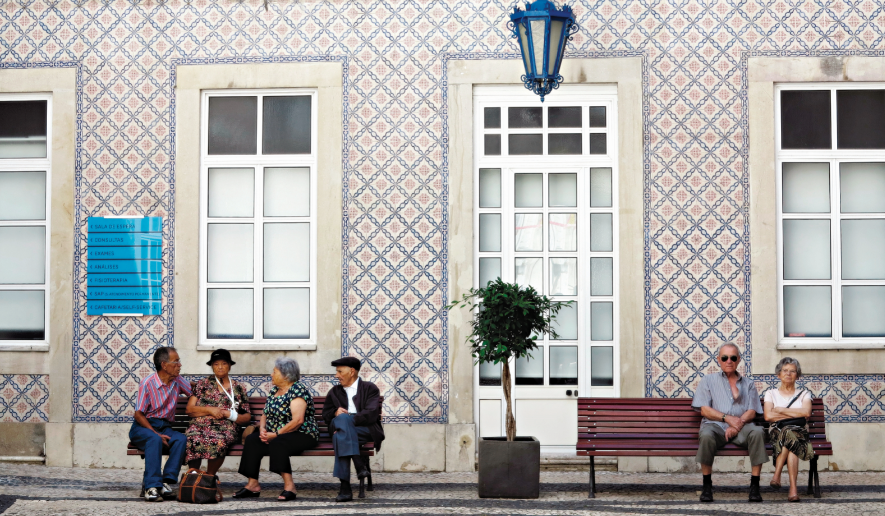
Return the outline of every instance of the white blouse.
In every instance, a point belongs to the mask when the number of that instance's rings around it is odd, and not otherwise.
[[[805,389],[797,389],[797,392],[793,393],[792,395],[786,396],[777,389],[776,388],[765,391],[764,400],[765,403],[772,403],[775,408],[786,408],[792,399],[801,391],[800,397],[789,408],[801,408],[804,401],[807,400],[811,400],[811,395],[809,391]]]

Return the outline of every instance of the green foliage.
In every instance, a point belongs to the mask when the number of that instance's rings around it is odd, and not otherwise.
[[[558,336],[551,325],[559,311],[565,306],[570,305],[573,301],[564,302],[552,301],[546,296],[539,294],[532,286],[522,287],[514,283],[506,283],[499,278],[483,287],[471,289],[460,301],[454,301],[445,308],[450,309],[467,307],[475,314],[471,322],[472,331],[467,340],[471,347],[472,354],[477,363],[491,363],[498,364],[509,360],[512,355],[518,358],[525,356],[531,357],[531,351],[537,349],[536,339],[548,333],[553,339]]]

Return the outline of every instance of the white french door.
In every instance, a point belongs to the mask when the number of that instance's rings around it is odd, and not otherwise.
[[[619,387],[617,302],[617,173],[616,88],[612,86],[565,86],[541,105],[535,96],[520,87],[477,87],[475,91],[474,286],[479,286],[497,278],[530,286],[555,300],[574,302],[560,312],[556,322],[557,340],[545,335],[532,357],[511,362],[513,402],[518,435],[536,435],[546,450],[575,450],[578,396],[618,396]],[[504,435],[504,404],[500,366],[485,364],[476,367],[476,412],[479,436]]]

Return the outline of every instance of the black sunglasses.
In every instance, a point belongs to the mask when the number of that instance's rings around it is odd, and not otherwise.
[[[727,362],[730,360],[729,359],[734,362],[738,362],[739,358],[738,356],[733,356],[735,355],[730,356],[724,355],[719,358],[723,362]]]

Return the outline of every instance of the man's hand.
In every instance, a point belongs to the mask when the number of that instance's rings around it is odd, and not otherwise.
[[[164,446],[168,446],[170,441],[170,437],[164,434],[159,434],[159,433],[157,434],[161,437]]]
[[[730,426],[728,427],[734,428],[738,433],[742,429],[745,424],[743,420],[736,416],[726,415],[725,418],[725,422]]]
[[[725,430],[725,435],[728,442],[737,436],[739,432],[740,431],[735,428],[731,426]]]
[[[340,416],[338,415],[346,414],[348,413],[347,409],[343,408],[344,407],[339,407],[336,412],[335,415],[335,417]]]

